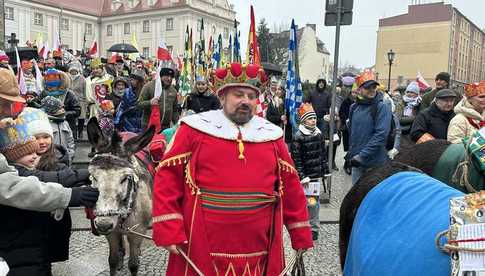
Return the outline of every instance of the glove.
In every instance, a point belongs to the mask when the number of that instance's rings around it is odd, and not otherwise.
[[[394,148],[392,149],[389,151],[388,150],[388,154],[389,158],[393,160],[396,155],[400,153],[399,152],[397,149]]]
[[[363,162],[360,156],[358,155],[357,155],[353,157],[352,158],[350,161],[352,167],[359,167],[361,166]]]
[[[97,188],[89,187],[90,186],[86,186],[82,187],[76,187],[72,188],[72,192],[71,197],[69,204],[70,207],[75,207],[84,206],[89,208],[93,208],[98,200],[99,192]]]

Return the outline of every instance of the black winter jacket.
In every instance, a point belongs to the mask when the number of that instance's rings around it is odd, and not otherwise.
[[[213,110],[217,110],[221,108],[221,105],[219,99],[213,94],[209,92],[208,92],[201,94],[197,92],[192,92],[187,99],[186,106],[186,110],[191,110],[195,112],[195,113],[199,113],[208,111]]]
[[[48,238],[49,228],[46,221],[52,219],[49,213],[23,210],[3,205],[0,205],[0,214],[3,220],[2,226],[0,229],[0,256],[8,263],[10,270],[9,275],[17,275],[21,276],[26,275],[47,276],[51,276],[49,253],[49,245]]]
[[[315,111],[317,116],[320,120],[324,115],[329,114],[329,112],[331,105],[331,101],[332,97],[331,93],[327,90],[326,85],[326,81],[322,79],[321,79],[317,81],[317,87],[314,91],[310,92],[305,102],[307,102],[311,103]],[[323,81],[325,83],[325,87],[322,89],[318,89],[318,84]]]
[[[283,122],[281,119],[282,115],[286,114],[285,113],[284,105],[279,105],[281,106],[277,107],[271,102],[270,102],[267,109],[266,114],[266,119],[272,123],[276,125],[281,127],[283,123]]]
[[[413,141],[416,142],[426,133],[431,134],[434,138],[447,140],[447,134],[449,123],[455,115],[453,111],[447,112],[443,112],[437,107],[436,103],[432,103],[432,105],[421,112],[417,116],[413,123],[410,134]]]
[[[326,165],[327,167],[326,156],[325,143],[321,134],[310,136],[312,135],[305,135],[300,130],[293,136],[293,140],[291,144],[291,155],[294,161],[297,170],[299,174],[300,179],[307,177],[311,179],[320,178],[324,176]]]

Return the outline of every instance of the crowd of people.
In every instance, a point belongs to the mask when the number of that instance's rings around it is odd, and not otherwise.
[[[275,141],[278,154],[287,158],[285,166],[293,164],[297,179],[284,175],[293,186],[298,182],[303,185],[309,217],[308,225],[298,220],[296,228],[309,226],[314,241],[318,239],[320,195],[319,187],[325,188],[325,177],[340,168],[335,154],[328,159],[329,144],[333,144],[334,149],[341,145],[347,154],[342,161],[345,172],[352,175],[353,185],[369,169],[380,166],[398,154],[402,143],[421,143],[434,139],[446,139],[453,143],[460,143],[485,125],[485,83],[466,85],[463,94],[450,88],[450,74],[443,72],[437,75],[434,89],[425,91],[414,81],[403,87],[390,91],[365,74],[354,76],[343,76],[337,81],[335,119],[331,120],[332,92],[325,79],[317,80],[314,91],[305,91],[303,103],[298,110],[298,121],[292,122],[285,106],[285,84],[274,76],[268,83],[263,77],[258,87],[248,82],[241,85],[241,79],[230,80],[240,85],[216,87],[217,76],[199,75],[195,77],[192,93],[183,98],[178,91],[177,70],[169,66],[161,66],[158,75],[155,65],[141,59],[131,61],[125,56],[114,56],[110,61],[97,58],[74,60],[64,65],[62,60],[50,58],[39,63],[40,71],[35,67],[36,63],[27,57],[20,57],[23,82],[20,87],[4,53],[0,54],[0,100],[0,207],[7,218],[0,247],[0,255],[18,275],[51,275],[51,263],[68,259],[71,224],[68,206],[94,207],[99,192],[90,185],[89,172],[84,169],[73,169],[72,165],[76,151],[76,140],[84,139],[85,125],[90,118],[96,117],[104,135],[111,136],[114,131],[140,133],[155,123],[167,142],[174,140],[175,145],[167,156],[172,157],[178,154],[195,153],[184,139],[202,139],[202,133],[238,142],[239,160],[255,154],[251,146],[245,146],[246,142],[263,144],[268,141]],[[262,121],[253,122],[256,99],[263,108],[261,115],[271,123],[271,128]],[[235,126],[241,137],[225,137],[224,127]],[[170,248],[174,240],[160,238],[156,243]],[[170,237],[165,226],[156,226],[155,234],[163,233]],[[304,241],[299,248],[309,248],[306,234],[298,232]],[[165,209],[155,210],[155,215],[164,216]],[[170,169],[165,169],[165,177],[174,177]],[[295,195],[300,201],[302,194],[295,189]],[[214,131],[209,123],[219,123]],[[196,120],[191,114],[204,114]],[[305,214],[299,213],[298,219],[306,219]],[[261,130],[261,137],[251,136]],[[280,131],[285,142],[278,140]],[[97,154],[94,147],[89,156]],[[301,209],[292,203],[290,208]],[[156,89],[160,83],[162,93]],[[159,201],[167,200],[160,196]]]

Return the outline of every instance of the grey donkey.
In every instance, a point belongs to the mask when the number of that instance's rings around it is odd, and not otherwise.
[[[96,216],[94,224],[98,233],[106,236],[109,244],[109,257],[110,275],[114,276],[123,267],[124,249],[124,237],[128,239],[130,257],[128,264],[131,275],[137,275],[139,267],[139,258],[141,251],[142,238],[126,231],[132,227],[136,227],[136,232],[144,234],[151,226],[152,200],[153,177],[142,162],[134,155],[149,144],[155,132],[153,127],[141,134],[124,141],[116,130],[111,137],[106,137],[103,133],[96,118],[92,118],[88,123],[87,129],[89,141],[96,150],[97,154],[90,162],[89,169],[93,186],[99,189],[100,194],[94,210]]]

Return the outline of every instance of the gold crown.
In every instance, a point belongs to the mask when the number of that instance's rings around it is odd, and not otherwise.
[[[375,78],[374,73],[369,69],[365,69],[361,74],[356,77],[356,81],[357,87],[359,87],[365,82],[370,80],[374,80]]]
[[[259,92],[262,86],[267,83],[268,79],[263,68],[261,66],[253,64],[245,65],[238,63],[233,63],[225,67],[220,68],[212,72],[211,77],[213,86],[218,95],[221,96],[226,88],[230,86],[245,86],[253,89]]]
[[[97,68],[102,66],[102,63],[101,58],[93,58],[91,61],[90,65],[91,69]]]
[[[465,94],[467,98],[475,97],[476,96],[481,95],[485,95],[485,80],[483,80],[478,83],[474,83],[468,84],[465,85]]]

